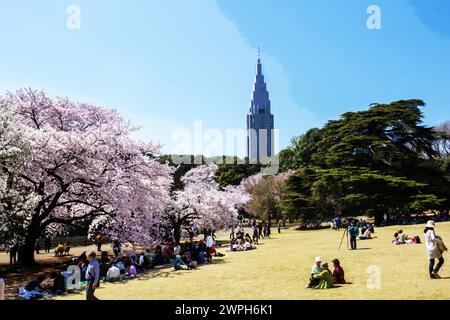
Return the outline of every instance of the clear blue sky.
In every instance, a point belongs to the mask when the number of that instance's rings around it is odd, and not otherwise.
[[[388,102],[399,99],[418,98],[427,101],[426,124],[433,125],[450,119],[450,0],[348,0],[342,1],[276,0],[162,0],[158,1],[82,0],[1,0],[0,5],[0,88],[1,92],[27,86],[45,90],[52,96],[58,95],[115,108],[134,123],[142,127],[137,137],[147,140],[158,140],[165,144],[163,151],[172,152],[174,143],[170,136],[177,127],[193,131],[193,121],[201,120],[205,129],[229,129],[244,128],[255,71],[256,47],[261,46],[263,67],[271,97],[276,126],[280,131],[280,147],[286,146],[291,138],[346,111],[362,109],[375,102]],[[366,29],[366,8],[373,3],[381,7],[382,30]],[[81,30],[70,30],[66,28],[67,7],[74,4],[81,8]]]

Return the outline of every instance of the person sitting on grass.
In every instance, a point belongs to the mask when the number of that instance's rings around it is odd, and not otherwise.
[[[333,287],[333,276],[330,270],[327,262],[323,262],[321,266],[321,272],[317,274],[313,275],[313,278],[318,280],[319,284],[313,288],[318,289],[328,289]]]
[[[53,285],[50,288],[50,292],[54,295],[62,295],[66,294],[67,289],[66,291],[65,279],[64,275],[61,274],[56,272],[52,272],[50,276],[50,277],[53,281]]]
[[[366,228],[362,236],[357,237],[358,240],[369,240],[375,238],[372,235],[372,234],[369,228]]]
[[[117,264],[116,262],[116,267],[119,269],[121,274],[124,274],[126,271],[125,266],[121,259],[118,259]]]
[[[407,235],[402,231],[404,230],[400,230],[394,234],[394,237],[393,244],[398,245],[407,244],[420,243],[420,238],[416,237],[418,236],[412,237]]]
[[[126,274],[129,277],[134,278],[138,277],[138,274],[136,266],[134,263],[130,263],[132,264],[130,265]]]
[[[334,259],[333,261],[332,259],[333,266],[334,268],[332,276],[333,276],[333,284],[344,284],[346,283],[345,278],[345,274],[343,269],[340,265],[340,261],[338,259]]]
[[[36,279],[30,282],[25,286],[24,291],[24,297],[26,300],[30,300],[42,298],[43,296],[42,292],[46,289],[43,283],[45,279],[45,275],[39,275]]]
[[[308,285],[305,286],[305,288],[312,288],[318,285],[320,281],[316,278],[314,276],[318,274],[322,271],[321,264],[322,260],[323,259],[319,256],[315,258],[315,263],[312,268],[311,273],[310,281]]]
[[[403,232],[403,230],[400,230],[394,234],[394,238],[393,243],[397,245],[407,244],[406,243],[406,236]]]
[[[106,278],[107,281],[112,282],[118,281],[120,280],[121,272],[119,268],[117,266],[113,265],[108,269],[107,273]]]
[[[253,244],[249,241],[245,241],[244,246],[244,251],[255,249],[256,249],[256,245]]]
[[[224,254],[223,254],[217,251],[215,246],[214,245],[211,249],[211,255],[217,257],[222,257],[226,255]]]
[[[244,251],[244,246],[243,246],[241,238],[238,238],[231,242],[230,247],[230,251]]]
[[[189,268],[187,264],[185,263],[180,255],[177,255],[175,260],[174,269],[177,270],[188,270]]]
[[[139,271],[141,272],[148,268],[149,264],[149,263],[144,253],[141,253],[139,256],[138,261],[136,266],[138,270]]]

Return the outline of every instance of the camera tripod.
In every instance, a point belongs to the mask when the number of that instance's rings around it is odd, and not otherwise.
[[[344,239],[344,237],[346,237],[347,249],[349,249],[348,233],[348,229],[346,228],[344,228],[344,232],[342,236],[338,250],[340,250],[341,249],[342,243]]]

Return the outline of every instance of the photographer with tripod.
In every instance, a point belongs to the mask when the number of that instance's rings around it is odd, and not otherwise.
[[[359,229],[356,221],[353,221],[349,227],[348,227],[347,231],[350,236],[350,244],[351,250],[356,250],[357,248],[357,238],[359,235]]]

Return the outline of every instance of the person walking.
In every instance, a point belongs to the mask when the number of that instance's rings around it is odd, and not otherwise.
[[[442,253],[448,249],[443,244],[442,239],[435,234],[435,222],[431,220],[428,221],[424,230],[424,235],[426,247],[427,252],[429,260],[429,275],[431,279],[441,279],[438,273],[444,263],[444,259]],[[438,263],[435,268],[435,260],[438,259]]]
[[[93,251],[89,254],[88,259],[89,263],[87,267],[85,277],[87,281],[86,300],[97,300],[99,299],[94,296],[95,291],[98,286],[100,272],[99,267],[99,263],[97,259],[96,258],[96,253],[97,252]]]

